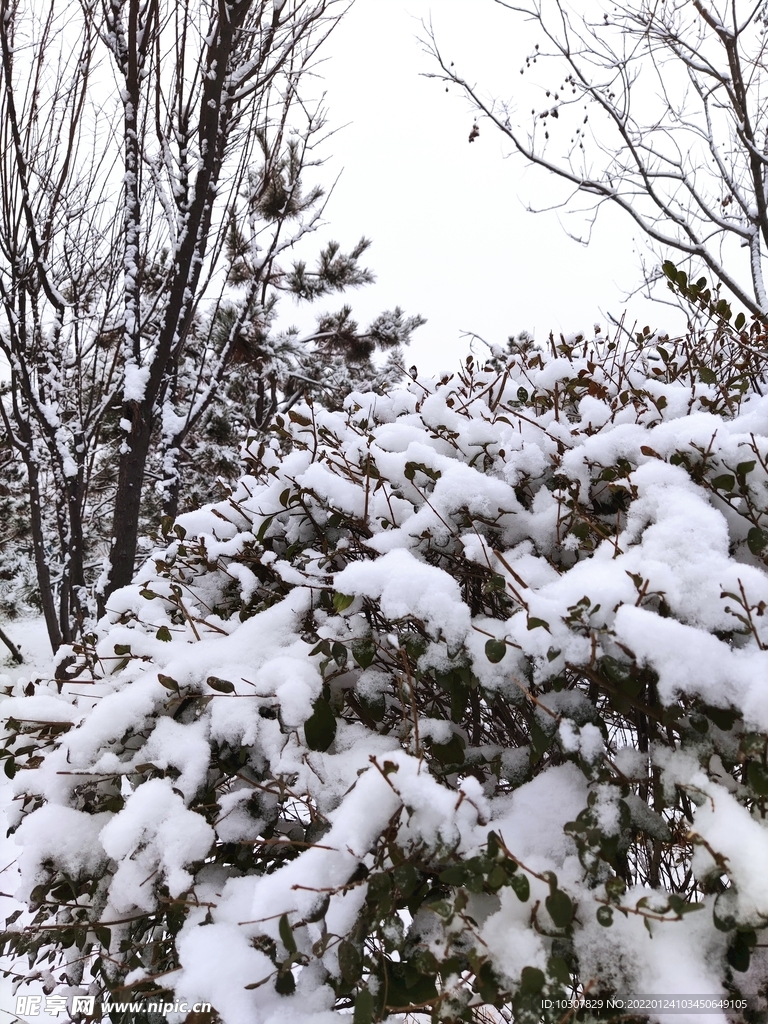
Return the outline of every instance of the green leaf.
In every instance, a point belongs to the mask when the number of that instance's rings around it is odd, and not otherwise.
[[[674,263],[669,260],[665,260],[662,265],[662,271],[667,278],[672,282],[676,282],[678,272]]]
[[[530,884],[526,874],[513,874],[510,880],[510,886],[518,897],[523,902],[527,902],[530,896]]]
[[[156,633],[156,638],[161,641],[166,642],[170,642],[172,638],[170,631],[167,626],[161,626]]]
[[[275,980],[275,991],[281,995],[291,995],[295,990],[296,985],[294,977],[290,969],[279,972]]]
[[[745,314],[743,312],[739,312],[736,317],[734,323],[735,328],[740,331],[744,327],[746,320]]]
[[[748,781],[751,788],[760,796],[768,796],[768,771],[759,761],[750,761],[748,765],[747,772]]]
[[[321,921],[325,916],[328,910],[330,903],[330,897],[326,894],[321,897],[311,911],[305,914],[304,921],[307,923],[315,923]]]
[[[455,723],[459,723],[463,721],[464,716],[469,699],[470,689],[468,685],[460,678],[454,676],[451,680],[449,687],[451,702],[451,718]]]
[[[553,956],[548,959],[547,966],[548,972],[550,976],[562,985],[566,986],[570,985],[571,975],[567,962],[562,957]]]
[[[701,910],[705,908],[705,904],[699,902],[687,901],[673,894],[670,898],[670,906],[672,906],[672,900],[673,898],[681,902],[672,908],[681,916],[687,914]]]
[[[521,973],[521,979],[520,988],[523,993],[532,995],[541,992],[544,987],[546,979],[544,974],[540,969],[530,966],[526,966]]]
[[[717,382],[717,374],[710,367],[700,367],[698,372],[699,374],[699,378],[705,385],[715,385]]]
[[[468,870],[464,865],[460,864],[449,867],[439,874],[439,880],[444,884],[454,886],[460,886],[466,883],[468,876]]]
[[[453,916],[454,908],[448,900],[438,899],[423,903],[424,908],[447,920]]]
[[[366,669],[371,665],[375,657],[376,652],[376,648],[372,640],[363,640],[353,641],[351,646],[353,658],[361,668]]]
[[[363,965],[361,954],[355,945],[347,939],[343,939],[339,944],[338,953],[338,957],[339,969],[343,979],[348,984],[353,984],[361,978]]]
[[[360,991],[355,1000],[354,1009],[353,1024],[372,1024],[374,1017],[375,1007],[374,996],[368,988],[365,988]]]
[[[311,420],[308,418],[292,410],[288,410],[288,416],[291,421],[292,422],[302,426],[307,426],[311,425]]]
[[[749,531],[747,537],[747,544],[751,553],[758,557],[768,545],[768,533],[757,527],[752,527]]]
[[[393,880],[403,898],[407,900],[410,897],[421,882],[421,877],[415,866],[411,863],[405,862],[397,867],[393,872]]]
[[[517,389],[517,397],[520,402],[523,403],[527,402],[529,398],[529,392],[522,386]]]
[[[744,973],[749,969],[751,956],[751,948],[755,943],[756,939],[754,931],[749,931],[743,932],[741,931],[736,933],[732,942],[727,952],[727,960],[734,970]]]
[[[391,980],[401,980],[392,978],[395,973],[402,974],[405,984],[404,999],[403,1003],[397,1002],[388,995],[387,1002],[389,1006],[406,1005],[420,1005],[438,996],[434,978],[423,974],[410,961],[401,965],[393,963],[390,967]],[[395,997],[399,1000],[400,996],[397,992]]]
[[[484,1002],[493,1005],[497,1005],[499,998],[499,981],[496,977],[490,963],[486,961],[480,967],[479,971],[476,972],[476,987],[481,997]]]
[[[530,722],[530,758],[532,764],[536,762],[550,746],[551,738],[541,727],[534,717]]]
[[[279,932],[281,940],[287,951],[291,954],[297,953],[296,943],[287,914],[283,914],[280,919],[279,924]]]
[[[368,902],[371,907],[375,908],[375,912],[382,916],[389,914],[391,906],[391,901],[392,881],[389,875],[385,873],[371,874],[368,880]]]
[[[536,628],[544,628],[547,632],[551,632],[549,625],[546,621],[535,617],[528,617],[527,622],[527,629],[530,631]]]
[[[684,898],[677,894],[669,894],[667,898],[668,907],[673,912],[681,916],[685,911],[686,902]]]
[[[158,672],[158,680],[165,688],[178,693],[179,691],[179,685],[177,681],[171,677]]]
[[[256,539],[259,544],[262,544],[266,535],[268,529],[272,523],[274,516],[270,515],[263,520],[256,534]]]
[[[114,650],[115,654],[119,656],[125,656],[131,654],[131,646],[127,644],[114,644]]]
[[[605,889],[608,896],[617,898],[624,894],[626,890],[626,884],[623,878],[618,875],[614,875],[605,882]]]
[[[334,610],[338,613],[340,613],[352,605],[354,601],[354,596],[336,592],[333,596],[333,604]]]
[[[506,881],[507,877],[507,873],[501,865],[497,864],[490,871],[487,878],[487,883],[489,887],[495,891],[501,887]]]
[[[331,656],[339,667],[343,668],[347,661],[348,657],[348,651],[344,644],[338,642],[334,642],[331,647]]]
[[[321,697],[314,704],[313,713],[304,724],[304,729],[306,742],[310,749],[318,751],[326,751],[335,738],[337,726],[336,719],[328,701]]]
[[[726,932],[732,931],[736,925],[736,919],[733,913],[733,890],[727,890],[717,896],[713,909],[713,922],[715,926],[719,931]]]
[[[569,896],[563,891],[559,889],[555,889],[545,900],[545,906],[556,927],[563,929],[569,926],[574,916],[574,911],[573,904]]]
[[[704,711],[706,715],[718,729],[727,732],[731,730],[738,716],[737,712],[731,709],[724,709],[706,705]]]
[[[507,651],[506,645],[503,641],[496,639],[489,639],[485,645],[485,652],[486,656],[490,662],[495,664],[501,662],[505,656]]]
[[[729,492],[733,490],[735,483],[735,477],[731,474],[722,474],[712,480],[712,485],[715,489],[729,491]]]
[[[9,757],[5,760],[4,767],[4,774],[10,779],[14,779],[16,772],[16,765],[15,760]]]
[[[693,713],[689,717],[689,722],[692,728],[701,735],[705,735],[709,728],[709,721],[705,716]]]
[[[405,651],[408,657],[413,661],[417,661],[423,656],[428,646],[422,637],[407,636],[401,640],[402,647]]]
[[[235,687],[232,682],[215,676],[209,676],[206,681],[207,685],[218,692],[225,693],[231,693],[235,691]]]
[[[446,969],[452,960],[444,961],[440,964],[434,954],[427,949],[417,947],[414,952],[410,960],[410,965],[422,975],[431,976],[433,979],[437,973],[442,973],[444,977],[450,971]]]
[[[741,477],[745,476],[754,470],[756,464],[755,460],[738,463],[736,470],[737,476]]]
[[[613,922],[613,908],[603,905],[598,908],[596,913],[596,917],[599,924],[604,927],[610,927]]]
[[[455,733],[448,742],[443,744],[433,743],[431,748],[434,756],[441,762],[446,765],[452,765],[463,764],[465,757],[464,749],[465,745],[464,740],[459,734]]]

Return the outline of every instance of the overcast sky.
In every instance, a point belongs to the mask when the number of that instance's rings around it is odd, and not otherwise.
[[[626,308],[627,325],[673,328],[671,310],[636,299],[625,306],[621,297],[639,281],[639,263],[631,220],[617,211],[603,210],[588,248],[568,238],[561,221],[576,233],[585,221],[559,213],[533,214],[526,205],[546,206],[564,195],[561,185],[510,153],[502,134],[481,122],[479,139],[468,144],[474,113],[459,92],[422,75],[437,68],[417,39],[430,15],[441,50],[463,75],[492,94],[531,106],[519,68],[536,40],[532,29],[492,0],[358,0],[322,51],[329,115],[332,125],[348,125],[330,142],[329,174],[344,170],[327,210],[328,235],[348,246],[363,233],[374,241],[367,262],[377,275],[377,283],[349,297],[361,321],[397,304],[429,319],[418,332],[408,358],[423,370],[451,369],[468,347],[460,332],[473,331],[495,344],[524,329],[545,340],[550,330],[572,332],[606,324],[607,311],[619,317]]]

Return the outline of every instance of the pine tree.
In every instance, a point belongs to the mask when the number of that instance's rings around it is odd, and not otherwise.
[[[316,267],[291,260],[292,248],[321,224],[325,199],[318,179],[326,130],[326,109],[311,93],[317,51],[347,9],[343,0],[314,0],[296,5],[276,0],[251,0],[222,4],[87,0],[76,7],[54,0],[45,11],[0,0],[0,135],[0,345],[11,370],[10,391],[2,404],[3,427],[23,470],[38,594],[53,647],[78,635],[114,589],[131,581],[146,535],[156,528],[158,512],[173,517],[179,506],[185,464],[206,452],[216,462],[216,434],[228,437],[219,468],[235,479],[232,439],[238,429],[261,429],[284,394],[290,371],[298,382],[307,347],[298,337],[275,333],[276,304],[286,291],[308,301],[369,282],[373,276],[360,262],[366,240],[345,253],[336,242],[323,248]],[[258,396],[254,407],[233,413],[229,369],[242,363],[252,368],[241,389]],[[417,321],[401,321],[403,341]],[[28,61],[18,55],[33,37]]]

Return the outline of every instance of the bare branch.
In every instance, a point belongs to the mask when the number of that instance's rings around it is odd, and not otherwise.
[[[535,0],[525,5],[496,0],[512,16],[530,21],[542,40],[526,61],[524,75],[537,77],[548,103],[526,126],[511,104],[488,97],[444,59],[430,26],[425,26],[424,45],[439,68],[427,75],[459,86],[478,111],[500,131],[523,158],[595,199],[595,211],[607,200],[630,216],[662,259],[676,253],[691,265],[691,275],[704,268],[753,315],[768,316],[763,264],[768,238],[768,165],[766,45],[762,5],[754,5],[739,21],[736,5],[722,0],[623,5],[597,20],[563,0],[550,4]]]

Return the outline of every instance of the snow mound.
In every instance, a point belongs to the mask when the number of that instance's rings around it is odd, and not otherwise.
[[[29,915],[12,927],[14,949],[58,956],[66,984],[81,984],[83,955],[90,957],[93,990],[165,986],[180,998],[211,1001],[225,1024],[292,1018],[321,1024],[354,1009],[356,1023],[419,1007],[442,1020],[458,1019],[480,1004],[511,1005],[519,1020],[584,984],[596,999],[618,992],[740,995],[765,985],[766,856],[768,608],[768,400],[738,382],[703,384],[689,348],[669,344],[662,364],[637,353],[563,346],[551,356],[523,343],[504,360],[375,394],[352,393],[343,412],[298,405],[248,448],[251,470],[228,500],[179,518],[167,545],[112,602],[97,631],[75,646],[77,681],[12,698],[9,758]],[[81,973],[68,963],[60,914],[71,924]]]

